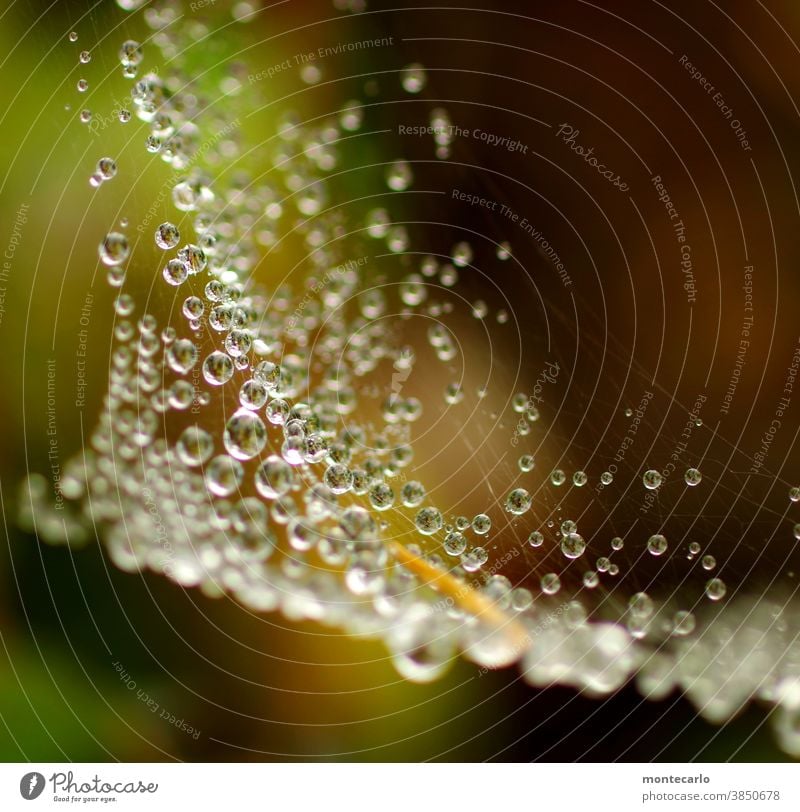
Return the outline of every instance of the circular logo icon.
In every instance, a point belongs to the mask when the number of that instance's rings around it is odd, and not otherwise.
[[[24,775],[20,782],[20,792],[23,798],[29,800],[36,799],[43,791],[45,784],[45,778],[40,772],[29,772]]]

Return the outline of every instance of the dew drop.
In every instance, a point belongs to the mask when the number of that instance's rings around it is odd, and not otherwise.
[[[129,248],[127,239],[124,235],[117,232],[110,232],[100,245],[98,250],[100,258],[105,265],[110,266],[116,266],[121,264],[128,258],[129,252]]]
[[[228,355],[220,351],[214,351],[205,358],[202,369],[204,379],[210,384],[217,386],[221,386],[231,379],[234,371],[234,367],[233,362]]]
[[[694,468],[690,468],[685,471],[684,480],[687,485],[693,487],[697,485],[701,482],[702,478],[702,474],[698,469]]]
[[[643,485],[649,490],[657,489],[662,484],[662,476],[657,470],[649,469],[643,474]]]
[[[155,241],[158,247],[164,250],[172,249],[179,243],[180,235],[178,228],[170,222],[164,222],[157,227],[155,234]]]
[[[654,556],[660,556],[664,554],[668,547],[668,543],[666,537],[660,534],[655,534],[649,537],[647,545],[648,552]]]
[[[712,578],[707,583],[705,589],[705,593],[709,599],[716,602],[722,599],[725,595],[727,591],[727,588],[724,582],[718,578]]]
[[[507,511],[515,515],[522,515],[530,509],[532,502],[532,498],[528,491],[522,488],[517,488],[510,492],[506,500],[505,506]]]
[[[418,63],[412,63],[403,68],[401,75],[401,81],[403,89],[407,92],[413,94],[419,93],[425,86],[427,79],[424,67]]]

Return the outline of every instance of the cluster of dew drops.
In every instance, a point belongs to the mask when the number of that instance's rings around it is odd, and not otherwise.
[[[108,498],[116,490],[147,492],[140,528],[155,532],[162,549],[138,550],[134,519],[128,515],[125,534],[117,524],[108,539],[117,563],[132,568],[152,566],[186,585],[202,584],[203,577],[184,554],[179,525],[199,553],[203,568],[223,568],[224,585],[257,607],[272,605],[270,596],[228,565],[245,562],[249,571],[262,571],[280,549],[280,575],[302,581],[312,594],[328,593],[330,585],[309,561],[311,551],[328,567],[345,569],[345,587],[352,595],[369,598],[385,615],[414,609],[414,576],[397,566],[384,539],[392,527],[389,511],[411,520],[402,542],[406,551],[463,578],[478,573],[490,558],[486,548],[468,539],[486,537],[492,525],[488,514],[450,520],[429,499],[425,484],[404,475],[414,456],[409,427],[423,415],[423,403],[392,392],[381,404],[382,427],[358,425],[358,378],[365,377],[384,359],[397,370],[410,370],[417,361],[413,348],[395,345],[379,317],[387,310],[387,293],[374,287],[360,291],[360,275],[323,244],[343,227],[334,217],[321,215],[326,193],[317,178],[337,166],[336,136],[360,129],[364,115],[359,101],[344,104],[337,119],[315,128],[303,126],[289,113],[278,123],[279,144],[274,159],[302,217],[321,216],[290,224],[304,236],[319,277],[325,272],[318,299],[298,296],[287,284],[269,292],[252,283],[242,284],[258,260],[258,249],[272,246],[286,227],[289,206],[274,187],[260,186],[247,196],[215,187],[192,160],[200,137],[189,101],[178,101],[158,74],[139,75],[145,54],[139,42],[126,41],[118,51],[124,77],[135,81],[130,95],[135,117],[150,124],[144,147],[186,174],[171,186],[171,203],[183,216],[156,224],[151,233],[162,258],[158,274],[170,289],[187,289],[179,308],[185,322],[161,326],[152,313],[136,313],[136,301],[124,288],[131,251],[124,220],[99,243],[98,252],[110,285],[117,289],[111,386],[101,424],[92,440],[93,454],[68,466],[60,486],[65,498],[78,500],[91,493],[92,515],[113,523],[120,515]],[[449,263],[428,256],[401,281],[397,294],[406,313],[422,307],[439,318],[453,306],[429,300],[428,278],[450,289],[473,257],[470,244],[456,243]],[[365,234],[399,254],[410,245],[406,227],[393,224],[387,208],[376,208],[367,213]],[[437,317],[427,337],[439,361],[449,363],[458,353],[455,337]],[[387,167],[384,180],[389,190],[402,192],[414,182],[409,163],[398,159]],[[400,84],[407,93],[418,93],[427,82],[422,65],[414,64],[401,71]],[[157,434],[167,414],[192,415],[171,445]],[[206,415],[228,403],[214,393],[236,391],[234,408],[216,432]],[[89,182],[96,189],[117,175],[116,160],[103,156]],[[506,509],[517,516],[531,509],[530,493],[520,488],[509,492]],[[450,383],[444,390],[445,403],[455,407],[465,398],[460,383]],[[533,603],[532,593],[517,589],[513,604],[520,612]],[[450,138],[446,132],[435,140],[437,156],[447,158]],[[483,580],[492,595],[509,580],[496,574]],[[473,316],[485,319],[489,308],[480,300],[473,305]],[[349,317],[343,303],[355,296],[359,312]],[[449,122],[446,112],[438,108],[431,117],[437,123]],[[160,11],[148,9],[154,29],[161,27]],[[256,209],[262,213],[264,228],[252,229]],[[131,121],[130,110],[118,110],[119,123]],[[181,233],[190,217],[192,237],[187,242]],[[508,259],[511,249],[504,243],[497,258]],[[90,124],[92,113],[83,109],[79,121]],[[220,532],[226,537],[222,556],[216,542]],[[300,310],[300,318],[287,329],[287,320]],[[507,313],[498,311],[497,323],[506,323]],[[299,147],[300,161],[286,160]],[[174,55],[180,43],[172,40],[168,48]],[[311,381],[313,367],[323,370]]]
[[[309,577],[311,550],[328,566],[344,568],[346,589],[390,614],[413,599],[414,576],[398,567],[384,538],[394,527],[390,512],[410,520],[401,537],[404,548],[461,578],[479,577],[480,589],[503,609],[524,613],[536,602],[532,591],[491,570],[486,542],[493,528],[490,513],[448,517],[428,500],[426,485],[404,474],[415,456],[410,431],[425,407],[417,398],[390,394],[381,405],[382,426],[375,430],[358,424],[358,379],[369,375],[382,360],[407,371],[418,361],[412,347],[396,346],[381,323],[389,295],[377,287],[359,291],[360,276],[324,245],[344,228],[334,215],[320,215],[327,198],[319,179],[339,165],[335,138],[361,128],[364,114],[360,101],[347,101],[335,120],[304,127],[289,113],[278,122],[279,144],[272,159],[286,188],[262,185],[243,195],[240,184],[219,191],[192,161],[201,136],[192,118],[194,98],[181,98],[154,72],[139,77],[145,57],[141,44],[128,39],[118,51],[123,76],[134,82],[130,103],[135,115],[150,126],[143,148],[186,174],[171,187],[171,203],[191,224],[192,240],[183,242],[180,226],[165,220],[150,231],[163,259],[159,272],[168,289],[190,289],[179,305],[184,324],[162,326],[151,313],[136,314],[136,301],[121,289],[116,300],[115,346],[106,413],[93,440],[94,458],[69,465],[60,487],[66,498],[78,500],[93,491],[94,512],[113,523],[120,514],[107,499],[116,487],[141,496],[142,475],[136,461],[143,458],[161,496],[156,512],[148,504],[144,521],[170,531],[191,528],[203,568],[221,568],[226,584],[256,605],[272,606],[251,580],[230,568],[240,562],[258,570],[282,547],[275,530],[284,527],[287,549],[281,557],[281,574],[297,580]],[[474,256],[469,242],[453,245],[449,263],[427,255],[397,289],[401,307],[435,316],[426,338],[437,359],[447,365],[458,353],[457,341],[441,319],[453,306],[430,300],[428,279],[445,289],[454,287]],[[243,281],[258,261],[258,251],[271,246],[292,226],[302,234],[320,278],[334,266],[340,271],[325,277],[318,300],[303,298],[286,285],[270,293]],[[201,583],[202,577],[185,556],[133,550],[130,539],[115,535],[118,562],[160,568],[185,585]],[[130,248],[123,221],[100,242],[99,252],[110,286],[123,289]],[[383,207],[368,212],[364,232],[396,254],[409,249],[409,234]],[[564,518],[554,535],[566,564],[583,559],[588,547],[574,520]],[[452,138],[447,110],[435,108],[431,114],[436,157],[449,158]],[[625,543],[617,536],[611,540],[611,552],[583,574],[582,586],[594,590],[602,575],[620,572],[612,557]],[[654,612],[654,601],[642,591],[628,602],[628,626],[634,634]],[[410,164],[400,159],[388,165],[384,180],[389,190],[403,192],[414,183]],[[236,387],[234,410],[215,433],[204,416],[223,401],[213,393]],[[509,489],[502,506],[513,519],[530,513],[534,499],[525,487]],[[512,398],[511,409],[522,416],[520,435],[529,435],[540,415],[522,391]],[[171,412],[191,416],[172,446],[158,435],[159,418]],[[401,71],[400,84],[408,94],[419,93],[427,83],[424,67],[415,63]],[[98,189],[118,173],[115,159],[105,156],[98,160],[89,184]],[[590,476],[556,469],[546,477],[552,486],[585,487]],[[717,562],[692,541],[686,556],[712,575]],[[147,10],[150,26],[159,31],[174,18],[169,6]],[[555,525],[552,519],[526,536],[529,547],[542,548]],[[457,407],[467,397],[460,383],[448,383],[442,395],[447,407]],[[696,625],[690,611],[674,613],[673,634],[688,635]],[[562,589],[560,574],[551,571],[540,577],[539,590],[547,597]],[[669,541],[659,532],[645,541],[648,554],[658,557],[669,551]],[[710,577],[704,594],[715,603],[727,594],[722,578]],[[180,52],[181,42],[162,33],[154,41],[171,57]],[[648,469],[642,476],[643,488],[656,491],[663,483],[660,472]],[[536,469],[533,454],[523,452],[516,465],[522,478]],[[699,469],[685,470],[685,486],[695,488],[703,481]],[[472,302],[472,315],[481,321],[490,313],[486,302]],[[222,80],[231,97],[241,90],[242,76]],[[503,241],[495,252],[499,262],[511,258],[511,246]],[[132,120],[131,109],[118,109],[115,116],[122,125]],[[355,297],[358,313],[346,317],[343,302]],[[287,322],[302,300],[301,319],[287,331]],[[218,532],[227,539],[224,553],[214,546]],[[93,113],[82,108],[78,120],[90,124]],[[606,470],[598,479],[609,487],[615,478]],[[307,71],[301,79],[314,84],[321,76]],[[495,321],[505,325],[509,313],[498,309]],[[323,370],[314,383],[308,371],[315,365]],[[81,50],[79,64],[90,63],[90,51]],[[199,21],[183,35],[197,38]],[[291,222],[290,204],[304,220]],[[88,82],[79,78],[77,92],[86,93]],[[235,155],[233,142],[225,140],[226,155]],[[789,498],[800,501],[800,489],[794,488]]]

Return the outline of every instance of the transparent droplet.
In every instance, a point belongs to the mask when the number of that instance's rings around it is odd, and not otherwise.
[[[394,492],[390,486],[382,481],[373,485],[369,490],[368,494],[370,503],[373,508],[379,511],[389,510],[393,505],[395,498]]]
[[[499,260],[504,261],[510,258],[511,254],[511,248],[509,242],[502,242],[497,246],[496,255]]]
[[[270,455],[258,468],[255,475],[255,485],[257,490],[262,497],[272,500],[284,495],[291,489],[294,479],[293,471],[290,465],[277,455]]]
[[[473,252],[472,248],[468,242],[460,242],[453,246],[451,253],[451,259],[454,265],[461,268],[465,267],[470,264],[473,258]],[[486,312],[482,313],[485,317]]]
[[[227,452],[237,459],[242,460],[250,459],[260,453],[266,444],[267,434],[265,425],[259,416],[251,410],[243,408],[235,412],[227,422],[223,436],[223,442]]]
[[[528,491],[518,487],[510,492],[506,500],[505,506],[507,511],[513,514],[518,515],[524,514],[530,509],[532,502],[532,498]]]
[[[646,618],[653,614],[654,608],[654,602],[646,592],[638,592],[631,596],[628,602],[628,607],[629,611],[633,616],[641,619]]]
[[[409,93],[415,94],[421,91],[425,86],[427,78],[424,67],[419,63],[412,63],[403,68],[401,75],[401,81],[403,89]]]
[[[554,573],[548,573],[541,577],[540,585],[542,592],[548,595],[554,595],[561,589],[561,582],[559,576]]]
[[[407,507],[416,507],[420,505],[424,499],[426,494],[425,488],[420,482],[414,481],[409,481],[402,486],[401,493],[401,497],[403,504]]]
[[[203,363],[203,378],[210,384],[217,386],[222,385],[231,379],[234,371],[234,365],[232,359],[225,353],[219,351],[215,351],[206,357]]]
[[[188,339],[180,339],[171,344],[166,353],[166,359],[170,368],[178,374],[185,374],[189,372],[196,363],[198,356],[198,350],[194,343]]]
[[[188,277],[188,271],[184,263],[177,259],[171,259],[165,266],[162,273],[164,279],[169,285],[177,286],[183,283]]]
[[[137,42],[133,40],[126,40],[119,49],[119,59],[121,64],[125,67],[136,67],[141,63],[143,56],[141,45]]]
[[[645,487],[650,490],[658,489],[662,482],[662,475],[657,471],[653,469],[648,469],[643,476],[643,483]]]
[[[684,480],[687,485],[692,487],[697,485],[701,482],[702,478],[702,474],[698,469],[694,468],[690,468],[685,471]]]
[[[158,247],[164,250],[172,249],[179,243],[180,235],[178,228],[173,224],[169,222],[164,222],[156,229],[155,236],[155,241]]]
[[[712,578],[707,583],[705,589],[705,593],[710,600],[715,601],[721,600],[725,595],[727,591],[727,588],[724,582],[718,578]]]
[[[409,164],[404,160],[393,162],[387,170],[386,177],[386,181],[389,188],[395,191],[404,191],[409,187],[412,181],[412,172]]]
[[[462,568],[467,572],[474,572],[478,570],[485,564],[488,559],[488,554],[484,548],[480,547],[476,547],[463,553],[460,560]]]
[[[110,266],[116,266],[121,264],[128,258],[129,252],[129,248],[127,239],[124,235],[117,232],[110,232],[99,246],[99,252],[100,258],[105,265]]]
[[[696,626],[696,620],[694,616],[691,612],[684,610],[679,610],[673,615],[672,626],[672,633],[676,636],[686,636],[691,634],[694,630]]]
[[[243,478],[243,467],[238,461],[226,454],[215,456],[209,463],[205,472],[206,485],[211,493],[217,496],[226,497],[238,490]]]
[[[661,556],[668,549],[668,543],[666,537],[660,534],[654,534],[648,539],[647,548],[650,553],[655,556]]]
[[[471,525],[474,532],[478,535],[485,535],[491,528],[491,518],[485,514],[478,514],[473,519]]]
[[[427,507],[420,510],[415,517],[415,525],[418,531],[424,535],[431,535],[439,531],[443,525],[443,519],[439,510],[432,507]]]
[[[701,560],[701,565],[705,571],[709,571],[713,570],[716,566],[716,561],[715,557],[709,554],[704,556]]]
[[[176,446],[179,458],[188,466],[199,466],[204,464],[211,458],[214,448],[213,440],[210,434],[198,426],[190,426],[183,431]]]
[[[561,544],[561,549],[564,556],[569,559],[575,559],[581,556],[587,547],[584,540],[578,533],[570,533],[563,537]]]
[[[543,544],[544,540],[543,534],[539,531],[532,531],[528,537],[528,544],[532,547],[539,547]]]
[[[463,554],[467,546],[467,541],[464,535],[458,531],[452,531],[446,535],[443,545],[446,553],[451,556],[457,557]]]

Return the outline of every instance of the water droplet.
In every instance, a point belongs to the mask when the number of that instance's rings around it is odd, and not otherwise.
[[[701,560],[701,564],[703,568],[708,571],[713,570],[716,566],[716,561],[715,557],[709,554],[704,556]]]
[[[478,535],[484,535],[488,533],[491,528],[491,518],[485,514],[478,514],[473,519],[471,525],[474,532]]]
[[[217,386],[222,385],[231,379],[234,371],[234,367],[232,359],[226,354],[220,351],[214,351],[205,358],[202,369],[204,379],[210,384]]]
[[[667,539],[662,534],[654,534],[648,539],[647,548],[650,553],[655,556],[662,556],[668,547]]]
[[[698,469],[694,468],[690,468],[686,470],[684,477],[685,482],[687,485],[692,487],[697,485],[701,482],[702,478],[702,474]]]
[[[213,458],[209,463],[205,473],[206,484],[209,491],[216,496],[225,497],[230,495],[237,490],[243,478],[243,467],[239,462],[226,454],[222,454]]]
[[[531,455],[524,455],[519,458],[518,462],[518,466],[521,472],[526,473],[531,471],[534,467],[534,457]]]
[[[451,252],[451,260],[456,267],[463,268],[470,264],[473,259],[473,250],[469,243],[463,241],[454,245]],[[485,316],[488,310],[483,302],[484,311],[483,316]]]
[[[250,459],[262,452],[267,440],[267,433],[265,425],[259,416],[251,410],[243,408],[235,412],[227,422],[223,436],[223,442],[227,452],[237,459],[242,460]]]
[[[425,86],[427,79],[424,67],[418,63],[412,63],[403,68],[401,75],[401,81],[403,89],[409,93],[415,94],[420,92]]]
[[[528,491],[522,488],[517,488],[510,492],[506,500],[505,507],[508,512],[517,515],[522,515],[530,509],[532,502],[532,498]]]
[[[582,536],[574,532],[568,534],[563,537],[561,545],[561,549],[564,556],[569,559],[575,559],[581,556],[584,552],[586,548],[585,542]]]
[[[535,547],[539,547],[543,544],[544,538],[543,534],[539,531],[532,531],[528,537],[528,542],[530,546]]]
[[[119,50],[119,60],[123,67],[135,67],[139,65],[143,58],[143,54],[141,46],[137,41],[131,40],[126,40],[121,46]]]
[[[171,344],[166,353],[166,359],[170,368],[175,372],[182,375],[187,373],[192,369],[196,362],[198,357],[198,350],[194,343],[188,339],[180,339]]]
[[[425,535],[432,535],[441,529],[443,525],[443,519],[439,510],[432,507],[427,507],[420,510],[415,517],[415,524],[419,532]]]
[[[673,615],[672,626],[672,634],[676,636],[686,636],[691,634],[694,630],[696,626],[696,621],[694,616],[691,612],[684,610],[679,610]]]
[[[180,237],[180,233],[177,227],[170,222],[164,222],[156,229],[155,236],[155,241],[158,247],[164,250],[172,249],[179,243]]]
[[[405,507],[418,507],[424,499],[426,494],[425,489],[421,483],[417,481],[409,481],[403,485],[401,492],[401,498]]]
[[[185,464],[193,467],[203,465],[211,458],[214,448],[213,440],[210,434],[198,426],[190,426],[183,431],[177,443],[177,452],[179,457]]]
[[[121,264],[128,258],[129,252],[129,248],[127,239],[124,235],[117,232],[110,232],[100,245],[98,250],[100,258],[105,265],[110,266],[116,266]]]
[[[657,470],[649,469],[643,474],[643,483],[645,487],[650,490],[658,489],[662,482],[662,475]]]
[[[716,602],[722,599],[725,595],[727,591],[727,588],[724,582],[718,578],[712,578],[707,583],[705,589],[705,593],[709,599]]]
[[[652,615],[654,610],[654,602],[646,592],[638,592],[631,596],[628,603],[628,609],[633,616],[640,619],[646,618]]]
[[[393,506],[395,498],[395,494],[390,486],[382,481],[373,485],[369,490],[368,495],[371,506],[378,511],[384,511],[389,509]]]
[[[561,589],[561,582],[559,576],[554,573],[548,573],[541,577],[540,585],[542,592],[548,595],[554,595]]]
[[[410,186],[413,177],[410,165],[405,161],[400,160],[391,164],[387,170],[386,181],[389,188],[395,191],[404,191]]]
[[[464,553],[461,557],[461,567],[467,572],[474,572],[481,568],[488,560],[488,554],[484,548],[480,547],[476,547]]]
[[[259,494],[266,499],[274,500],[289,492],[292,486],[294,479],[293,471],[290,465],[277,455],[269,455],[261,464],[255,473],[255,485]]]
[[[466,539],[462,533],[458,531],[452,531],[446,535],[443,545],[445,551],[449,556],[457,557],[463,554],[466,549],[467,545]]]
[[[573,485],[577,487],[581,487],[585,485],[588,481],[588,477],[585,472],[581,471],[576,471],[573,475]]]

